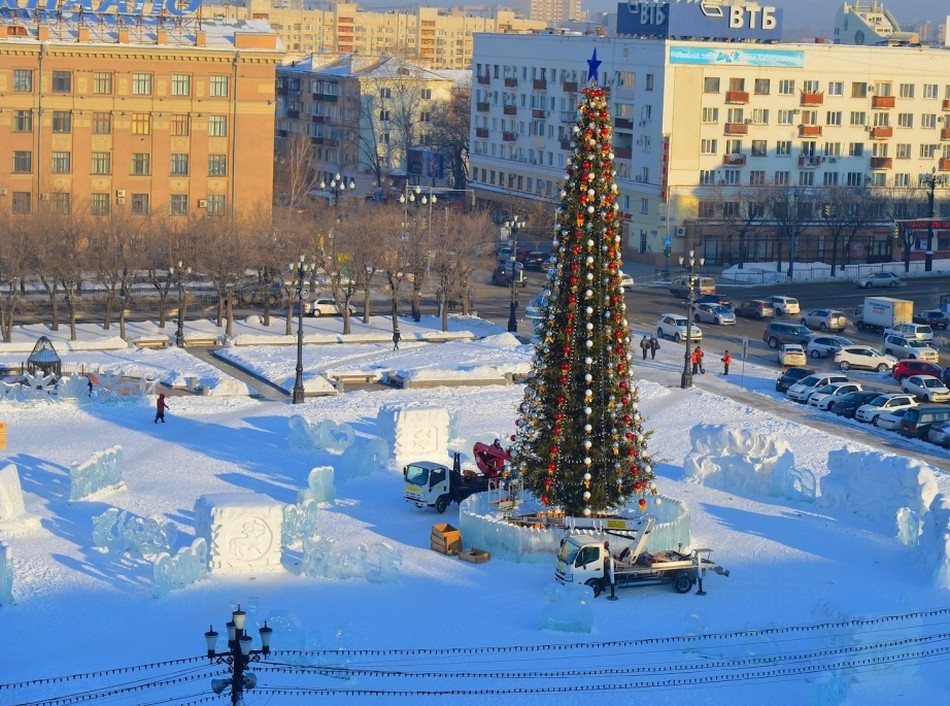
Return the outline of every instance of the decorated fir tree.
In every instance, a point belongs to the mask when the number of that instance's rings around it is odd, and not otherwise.
[[[573,132],[573,154],[568,163],[554,240],[556,266],[549,275],[547,296],[541,310],[536,354],[517,422],[518,427],[511,450],[514,469],[521,474],[526,487],[550,510],[572,516],[606,515],[640,495],[640,509],[645,509],[644,493],[656,491],[636,391],[632,381],[633,357],[621,279],[621,227],[612,146],[611,119],[604,90],[597,85],[596,49]]]

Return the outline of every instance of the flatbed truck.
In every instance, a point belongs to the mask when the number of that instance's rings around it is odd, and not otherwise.
[[[484,492],[501,483],[501,477],[490,477],[483,474],[464,474],[461,469],[460,454],[455,453],[452,469],[440,463],[429,461],[419,461],[408,464],[403,468],[404,484],[404,499],[419,508],[432,507],[441,515],[453,501],[458,503],[475,493]]]

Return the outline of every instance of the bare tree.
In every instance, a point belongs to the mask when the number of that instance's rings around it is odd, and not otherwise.
[[[778,235],[783,237],[789,244],[789,264],[787,272],[788,279],[792,279],[794,275],[794,265],[798,257],[802,236],[813,221],[814,201],[811,192],[800,187],[774,186],[767,189],[764,202],[766,211],[771,217]],[[779,272],[781,265],[781,256],[778,260]]]
[[[4,342],[10,342],[16,313],[21,297],[21,289],[30,261],[29,233],[32,220],[28,216],[16,217],[3,208],[0,212],[0,335]]]
[[[727,230],[727,238],[736,242],[735,256],[737,267],[742,270],[748,258],[748,238],[762,227],[766,209],[763,199],[762,187],[737,188],[728,186],[719,186],[713,193],[712,201],[715,214]]]
[[[125,313],[132,300],[132,288],[135,273],[143,264],[141,243],[143,239],[140,228],[142,219],[133,219],[121,211],[115,211],[105,217],[91,217],[91,250],[97,279],[104,288],[106,296],[103,328],[109,331],[114,310],[118,303],[119,313],[120,337],[125,337]]]
[[[871,210],[866,207],[872,197],[871,191],[863,187],[833,186],[822,190],[820,196],[821,203],[816,214],[816,218],[831,239],[831,277],[836,276],[840,248],[839,243],[843,244],[845,251],[845,262],[849,257],[851,244],[855,235],[868,224],[867,217]]]
[[[198,222],[197,234],[202,244],[200,260],[202,270],[207,273],[218,296],[216,320],[218,327],[225,326],[225,336],[233,336],[233,312],[235,289],[244,279],[248,264],[247,260],[250,238],[249,233],[251,229],[246,222],[228,217],[205,218]]]
[[[473,272],[481,265],[486,255],[491,252],[493,240],[488,212],[475,212],[464,214],[450,213],[450,209],[444,208],[433,228],[435,244],[432,253],[432,271],[436,279],[442,330],[448,331],[448,312],[455,300],[461,304],[463,314],[469,314],[473,297],[471,287]]]
[[[278,140],[275,154],[274,203],[292,208],[301,208],[306,202],[308,193],[315,188],[317,181],[317,172],[313,169],[314,149],[310,137],[305,134],[294,133]]]
[[[450,100],[435,104],[429,127],[428,135],[430,144],[445,157],[447,170],[451,176],[450,182],[455,189],[462,189],[466,188],[469,163],[469,145],[471,122],[471,85],[453,87]]]
[[[893,189],[882,193],[884,217],[897,225],[897,235],[899,244],[901,245],[905,272],[909,272],[912,249],[916,243],[916,238],[913,230],[899,222],[920,217],[921,199],[921,192],[917,189]]]

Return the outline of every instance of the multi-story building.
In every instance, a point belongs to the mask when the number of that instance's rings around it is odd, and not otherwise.
[[[541,20],[556,25],[566,22],[587,20],[586,13],[582,8],[581,0],[530,0],[530,8],[529,17],[534,20]]]
[[[431,7],[379,11],[363,10],[356,3],[338,2],[315,8],[290,7],[268,0],[249,0],[245,6],[227,5],[220,10],[225,16],[267,20],[283,41],[290,57],[301,57],[314,53],[358,54],[367,56],[396,55],[439,69],[468,69],[471,64],[474,32],[529,33],[542,30],[546,25],[545,21],[522,19],[509,9],[493,8],[480,12]]]
[[[801,218],[799,258],[828,259],[826,234],[818,220],[828,213],[829,194],[853,186],[855,195],[900,194],[921,207],[909,216],[927,215],[928,179],[935,179],[935,213],[947,209],[945,178],[950,171],[950,50],[923,47],[777,43],[782,11],[772,8],[742,9],[715,20],[697,3],[641,3],[619,28],[630,36],[539,35],[526,37],[478,34],[475,46],[469,181],[478,197],[509,211],[514,198],[558,200],[579,102],[593,51],[600,63],[596,75],[601,86],[608,88],[614,121],[613,140],[626,258],[662,265],[693,247],[711,263],[736,262],[735,229],[722,216],[730,209],[749,211],[755,231],[744,257],[766,261],[788,257],[790,246],[781,226],[754,205],[778,190],[794,194]],[[849,253],[854,262],[888,258],[895,252],[894,213],[884,209],[852,238]],[[950,230],[936,232],[936,250],[950,252]],[[732,41],[686,39],[688,35],[718,37]],[[663,8],[672,8],[673,17],[658,17]],[[658,19],[669,36],[660,36],[655,24]],[[677,24],[677,10],[684,10],[685,24]],[[726,23],[731,14],[739,28]]]
[[[338,173],[361,194],[370,194],[387,187],[389,179],[402,180],[407,174],[407,160],[412,149],[426,146],[430,121],[436,104],[449,99],[453,87],[460,78],[469,79],[468,72],[429,70],[404,60],[391,57],[374,58],[349,55],[321,64],[316,56],[280,66],[277,72],[277,143],[297,135],[307,137],[312,145],[312,164],[314,172],[326,182]]]
[[[174,217],[227,214],[243,210],[270,211],[273,154],[271,140],[260,140],[274,131],[274,73],[283,51],[276,36],[264,22],[200,21],[187,17],[176,18],[63,15],[38,11],[0,9],[0,197],[14,213],[31,213],[45,207],[56,213],[106,215],[119,210],[136,215],[165,213]]]

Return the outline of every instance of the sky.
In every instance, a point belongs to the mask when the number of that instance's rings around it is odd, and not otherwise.
[[[271,659],[251,666],[259,685],[244,696],[246,705],[313,703],[317,693],[341,704],[442,704],[469,706],[516,704],[559,706],[603,698],[622,703],[637,698],[653,704],[717,703],[830,704],[938,703],[947,701],[945,640],[903,643],[946,633],[948,590],[935,577],[933,554],[898,542],[893,507],[908,500],[896,478],[929,479],[941,494],[950,490],[946,461],[929,467],[906,459],[924,448],[949,461],[950,453],[788,403],[774,389],[776,369],[735,363],[728,378],[714,365],[688,390],[678,389],[683,349],[666,342],[655,360],[637,361],[634,369],[661,496],[683,500],[690,509],[692,547],[706,547],[731,576],[707,575],[704,595],[674,593],[667,585],[621,589],[615,603],[600,597],[589,603],[590,632],[566,632],[541,627],[554,576],[553,562],[466,562],[431,551],[428,540],[434,523],[459,525],[457,505],[441,515],[405,503],[401,471],[395,467],[360,476],[331,452],[292,444],[291,417],[348,424],[360,438],[390,440],[377,417],[384,406],[446,408],[458,419],[450,446],[468,454],[474,441],[510,436],[523,389],[518,385],[460,385],[467,376],[483,382],[530,367],[532,348],[481,319],[452,318],[453,342],[428,343],[439,322],[426,316],[419,323],[403,320],[400,351],[390,350],[388,318],[356,328],[357,343],[332,344],[340,320],[308,320],[305,356],[309,391],[319,373],[336,369],[446,381],[443,387],[314,396],[301,405],[248,397],[247,385],[183,350],[109,349],[116,337],[88,324],[63,358],[98,370],[150,376],[178,388],[201,386],[201,394],[171,395],[167,424],[153,424],[154,396],[66,403],[0,401],[0,420],[7,425],[5,463],[16,464],[24,499],[25,516],[0,523],[0,538],[12,551],[14,602],[0,607],[0,704],[78,703],[80,694],[111,692],[86,702],[116,705],[224,703],[209,687],[225,668],[207,663],[203,633],[212,625],[219,634],[236,606],[246,609],[252,637],[265,619],[275,630]],[[206,494],[254,492],[283,504],[294,504],[313,467],[336,465],[336,498],[319,506],[315,528],[337,558],[368,554],[372,564],[385,548],[396,558],[397,576],[343,578],[305,575],[300,552],[285,552],[277,570],[235,574],[212,572],[208,579],[155,598],[151,560],[97,550],[91,539],[93,518],[112,508],[173,523],[178,532],[174,550],[189,546],[196,533],[195,502]],[[699,481],[685,470],[689,453],[716,428],[776,455],[789,451],[796,470],[863,502],[841,507],[757,492],[755,463],[729,482]],[[233,345],[223,349],[232,361],[287,389],[292,386],[296,352],[278,319],[267,330],[254,318],[239,323]],[[123,484],[68,503],[70,467],[116,445],[123,449]],[[21,328],[0,355],[0,362],[21,358],[38,329]],[[841,486],[842,459],[852,464],[853,484]],[[134,324],[131,335],[154,336],[154,324]],[[855,378],[886,386],[879,373],[855,373]],[[852,668],[829,668],[850,659]]]

